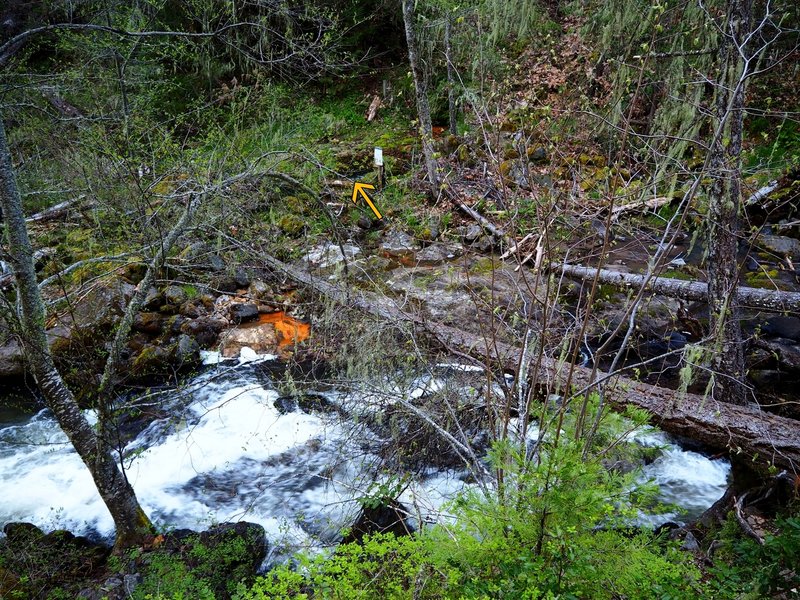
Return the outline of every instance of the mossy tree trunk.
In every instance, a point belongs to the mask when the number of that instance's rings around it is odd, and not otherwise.
[[[438,171],[438,164],[433,145],[433,136],[431,115],[425,78],[419,63],[419,54],[415,27],[414,0],[402,0],[402,8],[410,67],[415,87],[419,127],[429,184],[431,197],[437,199],[440,186]]]
[[[726,135],[717,135],[712,143],[709,165],[712,182],[709,199],[708,286],[710,329],[714,337],[710,361],[713,372],[713,395],[717,400],[743,405],[747,400],[747,389],[744,382],[745,367],[739,306],[736,291],[739,270],[737,258],[738,236],[738,216],[741,192],[741,159],[744,101],[746,78],[745,66],[741,52],[748,29],[752,7],[752,0],[729,0],[719,56],[719,75],[716,84],[716,126]]]
[[[20,320],[23,346],[28,364],[48,407],[54,414],[60,426],[89,470],[99,493],[112,516],[116,527],[116,548],[120,549],[139,543],[153,528],[151,522],[139,503],[132,487],[106,444],[101,443],[95,431],[81,411],[72,393],[65,384],[53,361],[45,334],[45,310],[38,286],[33,259],[33,253],[25,222],[19,190],[17,186],[3,122],[0,113],[0,205],[3,211],[11,261],[16,279],[21,311]]]

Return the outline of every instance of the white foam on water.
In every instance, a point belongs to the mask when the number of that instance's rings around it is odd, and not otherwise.
[[[186,400],[174,395],[168,418],[152,422],[126,449],[125,470],[145,510],[161,525],[199,529],[216,522],[246,520],[264,525],[271,548],[267,562],[277,562],[299,548],[318,549],[335,543],[341,530],[350,525],[361,507],[356,500],[369,493],[371,482],[380,478],[381,462],[369,449],[374,441],[363,427],[336,413],[294,411],[283,414],[274,406],[279,394],[253,364],[268,358],[244,352],[244,356],[199,377],[185,387]],[[4,494],[0,507],[0,524],[17,520],[29,521],[46,529],[67,528],[77,533],[113,534],[113,523],[86,469],[49,413],[44,410],[24,423],[0,428],[0,482]],[[644,476],[661,484],[662,500],[682,505],[694,516],[709,506],[724,493],[730,466],[724,461],[712,461],[697,453],[683,451],[661,434],[637,434],[639,443],[667,446],[662,456],[644,469]],[[452,518],[444,507],[468,486],[461,472],[432,469],[411,480],[400,499],[421,523],[446,522]],[[325,395],[333,404],[345,405],[351,414],[369,413],[391,403],[393,398],[436,393],[447,380],[423,375],[405,389],[363,390]],[[531,422],[526,435],[529,444],[538,438],[538,426]],[[679,518],[674,515],[642,518],[656,523]],[[203,357],[218,364],[220,357],[210,353]]]

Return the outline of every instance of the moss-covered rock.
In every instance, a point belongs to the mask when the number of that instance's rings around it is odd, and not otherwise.
[[[305,221],[300,217],[294,214],[286,214],[279,220],[278,225],[282,232],[290,236],[297,236],[305,229]]]

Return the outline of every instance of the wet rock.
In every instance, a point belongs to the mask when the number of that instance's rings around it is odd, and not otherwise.
[[[259,314],[258,307],[256,304],[248,303],[236,303],[229,306],[229,315],[232,322],[238,324],[256,319]]]
[[[153,335],[157,335],[162,332],[164,323],[164,318],[160,313],[150,312],[143,312],[137,314],[134,319],[133,330]]]
[[[298,409],[298,404],[294,396],[282,396],[274,401],[274,406],[278,411],[281,415],[285,415],[294,412]]]
[[[184,322],[181,325],[181,332],[191,336],[202,348],[211,348],[216,342],[220,333],[227,325],[226,321],[209,316]]]
[[[395,499],[380,502],[375,505],[365,505],[356,520],[347,536],[342,539],[342,544],[362,541],[365,536],[376,533],[391,533],[398,537],[410,535],[414,530],[407,519],[409,512],[407,508]]]
[[[182,287],[175,285],[169,285],[164,291],[164,298],[166,303],[173,306],[179,306],[188,300],[188,294]]]
[[[748,378],[758,387],[760,392],[766,389],[773,388],[780,384],[782,374],[780,370],[767,369],[762,370],[752,370],[748,372]]]
[[[179,315],[188,318],[196,318],[204,315],[206,312],[205,306],[201,300],[197,299],[198,300],[190,300],[182,304],[179,310]]]
[[[390,230],[385,233],[379,247],[379,253],[387,258],[402,259],[407,259],[413,257],[415,252],[419,249],[419,244],[409,235],[403,231],[395,230]]]
[[[326,242],[313,247],[308,254],[305,255],[302,260],[319,268],[328,268],[336,265],[346,260],[350,262],[355,256],[361,252],[360,248],[349,244],[343,244],[341,249],[339,245],[330,242]]]
[[[173,362],[179,367],[196,365],[201,362],[200,353],[200,347],[197,341],[185,334],[181,334],[175,346],[173,354]]]
[[[134,360],[131,366],[131,371],[134,375],[139,376],[150,375],[163,372],[169,368],[171,356],[169,350],[160,346],[152,344],[146,344],[142,349]]]
[[[771,337],[790,339],[795,341],[800,342],[800,318],[788,316],[776,315],[768,318],[766,322],[761,325],[761,332]]]
[[[337,412],[337,407],[329,400],[324,396],[320,394],[306,393],[295,396],[295,399],[299,408],[304,412],[309,414],[313,412],[322,412],[324,413]]]
[[[275,329],[272,324],[267,323],[259,325],[234,329],[229,331],[223,335],[220,341],[222,347],[221,352],[224,358],[238,357],[243,347],[248,347],[259,354],[274,354],[277,350],[278,341]]]
[[[800,240],[789,237],[773,235],[760,235],[756,241],[757,245],[769,251],[782,257],[787,256],[794,258],[800,258]]]

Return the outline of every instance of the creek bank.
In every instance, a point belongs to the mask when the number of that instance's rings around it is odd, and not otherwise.
[[[210,285],[169,285],[149,290],[142,311],[135,315],[131,335],[123,352],[124,383],[150,382],[194,370],[202,364],[200,350],[220,349],[226,357],[237,356],[242,347],[249,346],[257,352],[288,357],[294,345],[309,336],[308,327],[278,308],[292,306],[285,290],[277,291],[262,280],[252,279],[238,270],[227,282],[218,279],[215,284],[231,291],[222,292]],[[94,285],[90,290],[72,301],[70,308],[56,312],[48,320],[47,339],[55,359],[82,397],[90,394],[92,386],[97,383],[104,364],[104,349],[134,292],[134,285],[121,278]],[[0,378],[11,382],[26,375],[23,348],[7,323],[0,321]]]
[[[234,523],[222,523],[200,532],[187,529],[177,529],[161,535],[154,535],[141,547],[110,561],[111,548],[103,543],[62,530],[46,533],[36,526],[25,522],[6,523],[3,530],[6,536],[0,543],[0,556],[4,560],[0,572],[0,597],[47,598],[49,592],[58,589],[82,600],[127,600],[135,592],[139,595],[157,592],[170,586],[168,577],[178,575],[185,579],[194,579],[206,586],[220,599],[229,599],[238,582],[249,582],[258,572],[268,551],[264,528],[258,524],[242,521]]]

